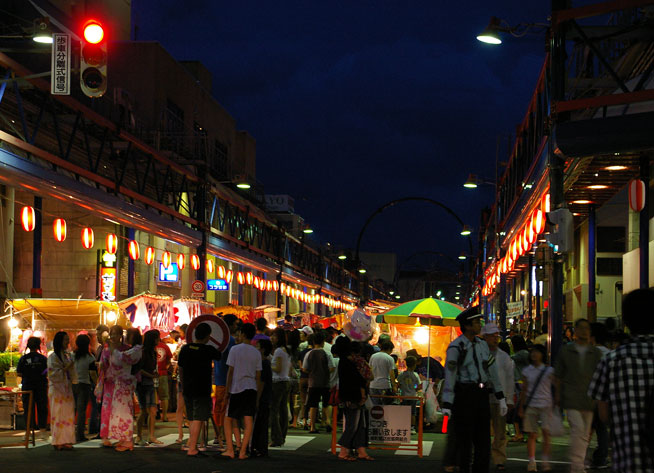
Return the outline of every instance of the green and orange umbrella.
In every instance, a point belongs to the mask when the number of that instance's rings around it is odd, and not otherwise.
[[[461,306],[448,302],[430,297],[407,302],[377,316],[376,320],[378,323],[399,324],[404,324],[408,325],[415,324],[419,320],[420,324],[427,325],[436,325],[459,326],[455,319],[464,309]]]

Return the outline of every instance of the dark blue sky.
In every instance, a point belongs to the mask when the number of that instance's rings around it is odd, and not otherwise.
[[[480,208],[493,202],[492,190],[467,191],[461,186],[469,172],[494,177],[496,135],[513,133],[523,117],[544,57],[545,37],[507,38],[500,48],[481,44],[474,38],[494,14],[512,23],[546,21],[550,1],[499,0],[495,1],[354,1],[219,1],[133,0],[139,40],[159,40],[176,59],[200,59],[213,74],[213,94],[237,120],[238,128],[247,130],[257,139],[257,176],[268,193],[288,193],[296,198],[296,210],[314,227],[317,240],[353,248],[362,223],[377,207],[395,198],[421,196],[441,201],[478,229]],[[368,251],[393,251],[405,257],[417,251],[432,250],[456,255],[466,247],[455,219],[430,204],[410,203],[392,208],[377,218],[367,231],[361,248]]]

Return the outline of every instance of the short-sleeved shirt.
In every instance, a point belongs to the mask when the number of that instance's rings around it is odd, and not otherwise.
[[[274,382],[289,381],[289,373],[291,365],[291,358],[289,354],[282,348],[276,348],[273,354],[272,364],[275,364],[275,359],[279,359],[279,363],[281,364],[281,371],[278,373],[274,371],[272,373],[272,381]]]
[[[248,390],[257,390],[256,373],[262,371],[262,360],[260,351],[250,344],[241,343],[232,347],[227,358],[227,365],[233,368],[232,381],[229,392],[235,394]]]
[[[328,388],[330,380],[330,368],[331,368],[327,354],[322,348],[313,348],[304,358],[302,368],[308,372],[308,388]]]
[[[229,353],[232,347],[236,345],[236,342],[233,336],[231,336],[227,347],[223,353],[221,359],[214,363],[214,384],[217,386],[225,386],[228,370],[227,361]]]
[[[306,355],[313,349],[308,347],[301,350],[298,354],[298,359],[300,362],[300,366],[303,366],[303,362]],[[301,379],[305,379],[309,377],[308,373],[301,369],[300,376]]]
[[[89,372],[92,364],[95,371],[95,357],[89,353],[84,355],[79,359],[75,357],[74,360],[75,367],[77,374],[79,383],[87,384],[91,384],[90,376]]]
[[[190,343],[183,346],[180,352],[178,361],[182,376],[182,385],[184,396],[193,398],[211,396],[212,386],[212,360],[219,360],[221,356],[220,352],[211,345],[195,343]]]
[[[161,341],[156,347],[157,359],[157,367],[159,376],[164,376],[168,374],[168,367],[172,358],[172,353],[168,345]]]
[[[413,371],[406,370],[398,376],[398,382],[402,396],[414,396],[417,394],[417,390],[420,383],[420,379],[417,373]]]
[[[35,388],[42,387],[47,384],[47,358],[43,355],[35,351],[22,356],[19,361],[17,367],[17,372],[22,378],[22,383],[23,389],[27,390],[33,387]]]
[[[380,351],[372,355],[369,361],[374,377],[373,381],[370,383],[370,387],[376,389],[390,389],[391,387],[390,374],[393,370],[395,366],[395,361],[389,354]]]
[[[530,396],[532,392],[534,393],[529,403],[528,407],[541,408],[551,407],[553,405],[552,394],[552,388],[554,368],[544,365],[538,366],[530,365],[522,370],[522,376],[527,380],[527,390],[525,400]]]

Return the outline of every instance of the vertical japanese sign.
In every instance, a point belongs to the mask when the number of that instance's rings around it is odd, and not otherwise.
[[[69,34],[54,33],[53,36],[51,60],[51,94],[56,95],[70,95],[71,56],[71,38]]]
[[[116,301],[117,293],[117,269],[116,265],[117,259],[115,254],[112,254],[105,250],[102,250],[100,257],[100,272],[99,276],[100,294],[100,299],[103,301],[112,302]]]

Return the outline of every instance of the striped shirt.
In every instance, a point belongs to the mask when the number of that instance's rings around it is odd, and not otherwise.
[[[651,422],[654,391],[654,335],[642,335],[633,338],[623,345],[604,356],[598,365],[588,388],[588,395],[594,399],[608,402],[612,428],[612,451],[613,459],[612,468],[614,472],[646,473],[654,471],[654,447],[651,435],[648,439],[647,422]]]

